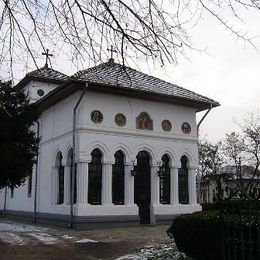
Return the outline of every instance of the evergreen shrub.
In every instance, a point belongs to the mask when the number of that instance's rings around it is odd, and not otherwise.
[[[180,216],[174,220],[171,226],[167,231],[169,236],[174,239],[178,250],[197,260],[198,259],[217,260],[221,259],[219,249],[220,234],[219,223],[219,216],[218,211],[205,211]]]
[[[241,257],[237,259],[242,259],[241,255],[245,256],[252,255],[253,259],[260,259],[260,220],[258,202],[249,203],[241,202],[236,202],[234,203],[225,203],[217,207],[221,210],[208,210],[180,216],[175,219],[167,232],[170,237],[174,239],[178,250],[186,254],[196,260],[219,260],[223,258],[223,254],[226,256],[231,250],[231,258],[234,253],[234,243],[236,243],[236,254]]]

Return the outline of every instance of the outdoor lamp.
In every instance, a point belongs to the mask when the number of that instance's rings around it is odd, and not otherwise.
[[[134,160],[130,162],[132,162],[132,164],[130,170],[131,175],[134,176],[136,175],[135,166],[135,161]]]

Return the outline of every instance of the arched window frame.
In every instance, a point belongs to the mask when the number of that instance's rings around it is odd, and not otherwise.
[[[136,119],[136,128],[138,129],[149,130],[153,130],[153,121],[147,112],[141,112]]]
[[[115,205],[124,205],[125,201],[124,193],[125,187],[124,183],[125,175],[125,154],[120,150],[119,150],[114,154],[115,160],[115,162],[112,167],[112,203]]]
[[[162,163],[162,165],[160,171],[159,179],[160,179],[159,183],[160,191],[160,203],[163,204],[170,204],[170,193],[171,189],[170,184],[170,157],[166,154],[164,154],[161,159]]]
[[[97,148],[91,152],[92,159],[90,163],[89,164],[88,172],[89,176],[88,189],[88,203],[92,205],[101,205],[102,195],[102,165],[103,155],[101,151]]]
[[[182,156],[180,160],[181,164],[181,168],[179,168],[178,173],[178,185],[179,199],[179,203],[182,204],[189,204],[189,189],[188,184],[189,174],[188,163],[188,159],[185,155],[183,156]]]

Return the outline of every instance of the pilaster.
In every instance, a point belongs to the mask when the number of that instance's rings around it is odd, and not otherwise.
[[[155,205],[159,204],[159,177],[157,173],[158,167],[157,165],[153,165],[151,168],[151,204]]]
[[[112,163],[110,162],[108,162],[103,164],[102,175],[102,205],[112,205]]]
[[[82,204],[87,205],[88,203],[88,163],[86,162],[77,162],[77,177],[76,175],[77,183],[77,202],[79,205]]]
[[[190,167],[189,170],[189,178],[188,176],[189,180],[189,204],[191,204],[192,205],[197,203],[196,185],[196,168],[194,167]]]
[[[131,175],[131,167],[133,167],[129,164],[126,164],[125,167],[125,205],[134,205],[134,176]]]
[[[170,183],[171,181],[170,188],[170,201],[171,205],[175,205],[179,204],[179,198],[178,181],[178,168],[177,166],[173,166],[171,167],[170,176]]]

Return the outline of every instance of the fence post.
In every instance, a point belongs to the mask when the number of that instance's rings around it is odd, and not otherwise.
[[[253,241],[250,239],[252,239],[251,226],[248,226],[248,244],[249,250],[248,254],[249,256],[249,260],[253,260]]]
[[[242,217],[240,219],[240,234],[241,250],[241,260],[245,260],[245,243],[244,236],[243,232],[244,234],[243,230]]]

